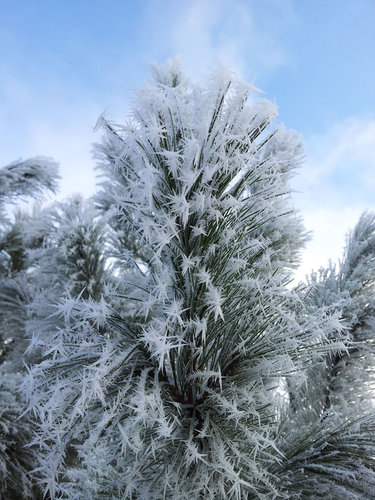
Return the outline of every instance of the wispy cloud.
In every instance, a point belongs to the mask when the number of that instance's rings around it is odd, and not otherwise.
[[[306,139],[307,160],[293,186],[299,191],[294,197],[296,207],[302,211],[306,227],[313,232],[313,240],[308,244],[299,274],[301,278],[312,269],[326,265],[329,259],[335,261],[342,256],[342,251],[345,244],[345,235],[356,223],[361,213],[366,210],[375,210],[375,119],[367,117],[350,117],[317,136]]]
[[[320,135],[307,139],[307,145],[309,157],[308,168],[304,170],[303,180],[310,185],[322,184],[322,180],[329,184],[344,177],[354,179],[363,184],[363,188],[375,186],[375,176],[370,174],[374,172],[375,162],[375,119],[367,118],[350,117],[345,120],[336,124]]]
[[[152,12],[153,21],[151,25],[159,27],[153,35],[157,38],[159,46],[168,50],[170,56],[176,55],[180,56],[189,75],[201,76],[207,74],[207,69],[215,66],[219,63],[227,65],[239,75],[246,78],[252,78],[260,72],[264,74],[275,71],[288,62],[288,56],[279,39],[280,29],[286,29],[287,25],[293,21],[293,10],[289,1],[277,2],[270,0],[265,0],[262,11],[263,16],[258,12],[255,3],[244,0],[233,0],[229,2],[225,0],[192,0],[188,2],[166,2],[169,9],[161,9],[160,13]],[[267,16],[264,16],[264,10],[267,10]]]
[[[69,88],[64,88],[63,83],[59,82],[52,83],[46,88],[39,89],[28,86],[27,83],[13,77],[9,74],[7,78],[2,79],[1,93],[5,97],[0,118],[1,166],[21,158],[25,158],[42,155],[51,157],[60,163],[61,178],[59,197],[64,197],[75,191],[81,192],[88,197],[94,192],[95,179],[90,149],[93,141],[98,139],[93,132],[96,119],[102,109],[92,101],[83,99],[79,102],[73,98]]]

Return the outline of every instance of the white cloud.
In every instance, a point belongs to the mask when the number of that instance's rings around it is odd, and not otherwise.
[[[308,162],[309,169],[304,173],[304,180],[312,184],[320,183],[323,178],[328,179],[336,174],[360,177],[361,181],[366,183],[370,182],[374,186],[375,177],[368,174],[374,171],[375,165],[375,120],[370,118],[362,118],[350,117],[342,122],[336,124],[323,134],[318,136],[313,137],[307,140],[307,152],[310,158]]]
[[[30,136],[29,148],[25,151],[25,156],[30,157],[40,154],[44,156],[51,156],[59,162],[61,178],[59,185],[59,198],[65,197],[75,192],[81,193],[85,196],[91,196],[95,191],[95,182],[94,161],[90,149],[93,142],[99,138],[94,135],[93,128],[95,120],[90,120],[87,114],[77,115],[73,112],[67,116],[67,121],[58,125],[52,123],[35,125]]]
[[[300,279],[313,268],[316,269],[327,264],[329,258],[336,262],[342,255],[346,234],[354,226],[362,212],[366,210],[375,210],[375,120],[370,118],[351,117],[334,126],[324,133],[306,140],[307,159],[293,185],[300,193],[294,195],[295,207],[301,210],[307,228],[313,232],[313,238],[303,255],[303,263],[298,273]]]
[[[92,142],[99,140],[99,135],[93,133],[93,127],[102,109],[89,99],[78,100],[72,96],[72,89],[64,86],[64,82],[50,82],[48,86],[37,88],[29,86],[27,82],[13,77],[8,73],[7,78],[2,79],[1,92],[4,97],[4,103],[0,117],[0,135],[1,167],[22,157],[23,159],[38,156],[50,156],[60,164],[60,173],[62,178],[59,184],[58,198],[66,197],[73,192],[82,192],[86,197],[94,193],[95,185],[94,162],[90,151]]]
[[[259,72],[264,76],[275,71],[288,62],[288,56],[280,43],[279,36],[281,29],[285,29],[294,19],[290,2],[267,0],[262,4],[262,12],[268,14],[261,19],[255,3],[243,0],[192,0],[187,2],[165,2],[167,7],[152,15],[152,25],[157,27],[157,31],[153,35],[159,46],[168,52],[170,56],[176,55],[180,56],[187,73],[195,77],[207,74],[207,69],[214,67],[219,63],[227,65],[242,77],[252,79]]]

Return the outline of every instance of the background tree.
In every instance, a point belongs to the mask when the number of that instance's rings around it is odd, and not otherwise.
[[[49,159],[40,157],[24,161],[18,161],[0,169],[0,496],[6,498],[29,498],[33,493],[30,471],[36,467],[36,461],[33,453],[25,447],[30,442],[33,425],[30,418],[22,415],[25,409],[25,403],[19,394],[18,389],[23,377],[23,366],[22,357],[27,345],[25,327],[27,315],[27,308],[32,296],[32,285],[28,272],[27,254],[28,246],[24,232],[32,217],[21,211],[16,212],[15,217],[11,217],[7,205],[28,197],[38,198],[45,190],[55,191],[57,178],[57,165]]]
[[[38,451],[29,447],[33,432],[41,423],[36,416],[25,416],[26,404],[18,393],[24,374],[24,363],[32,364],[41,360],[42,353],[40,347],[42,340],[47,344],[54,336],[58,336],[61,323],[56,316],[56,303],[63,297],[81,296],[85,298],[93,297],[99,300],[105,272],[103,225],[96,216],[92,204],[76,196],[41,210],[36,210],[32,215],[19,211],[13,220],[5,220],[2,236],[3,275],[0,291],[1,306],[0,314],[3,343],[1,371],[1,391],[2,407],[0,423],[3,436],[1,462],[3,474],[1,478],[1,493],[10,499],[27,498],[42,498],[42,493],[31,480],[30,470],[36,469]],[[50,171],[51,180],[43,170],[47,188],[52,186],[52,176],[56,176],[56,166],[46,161],[42,166]],[[16,194],[40,194],[40,189],[29,189],[13,183]],[[72,454],[66,453],[65,461],[74,461]],[[21,173],[25,175],[26,169],[23,163]],[[7,177],[9,170],[3,169]],[[36,166],[33,161],[26,163]]]
[[[284,442],[282,448],[287,459],[283,465],[284,471],[290,482],[289,491],[296,497],[308,498],[315,495],[332,498],[375,498],[374,475],[374,376],[375,232],[375,214],[364,213],[354,229],[349,235],[343,258],[336,267],[332,263],[327,269],[321,268],[318,273],[312,273],[307,286],[301,287],[299,291],[304,296],[309,309],[314,311],[329,308],[337,312],[348,335],[346,350],[340,350],[325,357],[306,370],[303,379],[295,377],[288,380],[288,400],[286,417],[280,435]]]

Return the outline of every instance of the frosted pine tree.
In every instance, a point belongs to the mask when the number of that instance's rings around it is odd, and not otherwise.
[[[36,467],[35,455],[26,447],[31,439],[33,424],[27,416],[21,416],[25,409],[25,404],[18,391],[23,375],[23,354],[27,346],[26,329],[27,308],[32,298],[33,284],[28,273],[27,254],[30,242],[26,242],[25,231],[33,217],[19,210],[12,216],[9,209],[9,204],[15,204],[19,199],[38,198],[45,190],[56,191],[57,166],[53,161],[41,157],[23,161],[18,161],[0,169],[0,497],[9,499],[18,498],[30,498],[33,494],[30,471]],[[33,245],[39,244],[34,241]]]
[[[105,268],[105,247],[104,224],[97,216],[92,203],[76,195],[63,202],[56,203],[40,212],[27,229],[26,234],[29,241],[39,240],[43,242],[36,248],[29,250],[28,257],[33,269],[32,274],[35,279],[35,289],[29,309],[27,326],[36,348],[42,337],[45,342],[50,342],[51,336],[57,335],[61,325],[56,315],[56,303],[64,297],[74,300],[78,296],[85,299],[100,299],[102,289],[104,285]],[[33,351],[34,345],[29,345],[29,352]],[[37,337],[33,334],[38,331]]]
[[[288,380],[289,403],[285,420],[280,434],[284,442],[285,463],[283,467],[290,483],[289,490],[294,496],[303,498],[318,497],[354,499],[375,499],[374,459],[374,434],[375,430],[374,407],[374,373],[375,237],[374,214],[363,214],[355,228],[349,235],[343,259],[336,265],[332,264],[311,274],[307,285],[300,290],[306,297],[306,302],[310,311],[321,310],[328,307],[340,314],[342,326],[348,334],[347,348],[318,360],[307,370],[303,379],[292,377]]]
[[[359,416],[373,408],[374,401],[373,396],[375,390],[374,379],[374,355],[375,307],[375,214],[364,213],[353,231],[349,234],[343,258],[338,265],[330,264],[328,268],[322,268],[317,272],[313,272],[309,278],[307,290],[307,300],[312,308],[331,306],[337,309],[348,332],[350,341],[347,350],[328,357],[323,365],[319,365],[309,372],[309,376],[313,378],[312,382],[300,388],[302,401],[298,401],[298,407],[309,405],[316,418],[325,419],[332,409],[337,406],[341,407],[338,417],[346,416],[355,411]],[[362,381],[360,391],[356,386],[358,380]],[[293,393],[296,400],[298,391],[294,387]]]
[[[202,499],[313,498],[322,494],[332,498],[371,498],[374,494],[374,447],[369,439],[369,419],[361,442],[361,422],[299,418],[292,387],[300,399],[300,387],[314,366],[324,364],[348,351],[352,338],[336,301],[316,305],[306,293],[287,287],[306,236],[300,221],[290,205],[288,182],[302,155],[298,136],[274,125],[276,105],[257,97],[257,91],[220,68],[204,85],[193,85],[174,62],[155,69],[147,88],[138,92],[131,117],[124,126],[99,119],[107,135],[100,158],[106,179],[98,200],[101,210],[107,210],[113,275],[97,297],[74,296],[60,299],[55,316],[59,329],[47,342],[35,332],[35,342],[44,347],[44,361],[31,367],[23,388],[40,423],[32,443],[38,447],[40,483],[51,498],[86,499]],[[350,453],[351,464],[343,459],[343,450],[364,445],[360,453]]]

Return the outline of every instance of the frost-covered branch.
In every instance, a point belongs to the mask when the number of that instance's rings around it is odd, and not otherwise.
[[[36,197],[45,189],[55,192],[57,188],[58,170],[58,165],[51,159],[43,157],[36,157],[31,159],[17,161],[0,169],[0,200],[8,202],[17,197],[31,196]]]
[[[51,242],[66,230],[69,237],[35,252],[35,262],[45,278],[56,274],[63,284],[75,263],[83,268],[91,257],[99,267],[89,268],[101,286],[86,296],[78,288],[68,289],[68,295],[54,296],[53,313],[43,310],[45,287],[40,287],[40,299],[34,299],[35,322],[28,322],[34,346],[43,350],[43,358],[32,366],[22,388],[39,423],[33,442],[39,451],[40,482],[52,498],[207,499],[281,498],[304,497],[290,478],[296,464],[304,460],[290,444],[287,424],[293,400],[282,387],[291,387],[290,381],[303,381],[317,364],[322,364],[347,348],[347,327],[342,321],[342,310],[330,304],[313,306],[309,298],[286,287],[307,234],[290,204],[288,181],[301,159],[302,146],[296,134],[274,126],[276,105],[257,97],[255,89],[221,68],[200,86],[190,82],[174,62],[155,69],[147,87],[138,92],[131,119],[123,126],[99,119],[107,137],[96,152],[104,178],[96,203],[108,224],[104,234],[82,216],[93,237],[76,240],[78,218],[61,219]],[[300,420],[295,442],[302,440],[312,425]],[[105,267],[96,239],[109,250],[111,266]],[[338,453],[349,441],[338,442],[333,426],[330,440]],[[76,257],[79,245],[88,250],[82,259]],[[322,462],[314,458],[309,467],[318,470]],[[336,474],[320,484],[337,484]],[[356,471],[366,463],[359,456]],[[57,215],[49,214],[47,220],[54,221]]]

